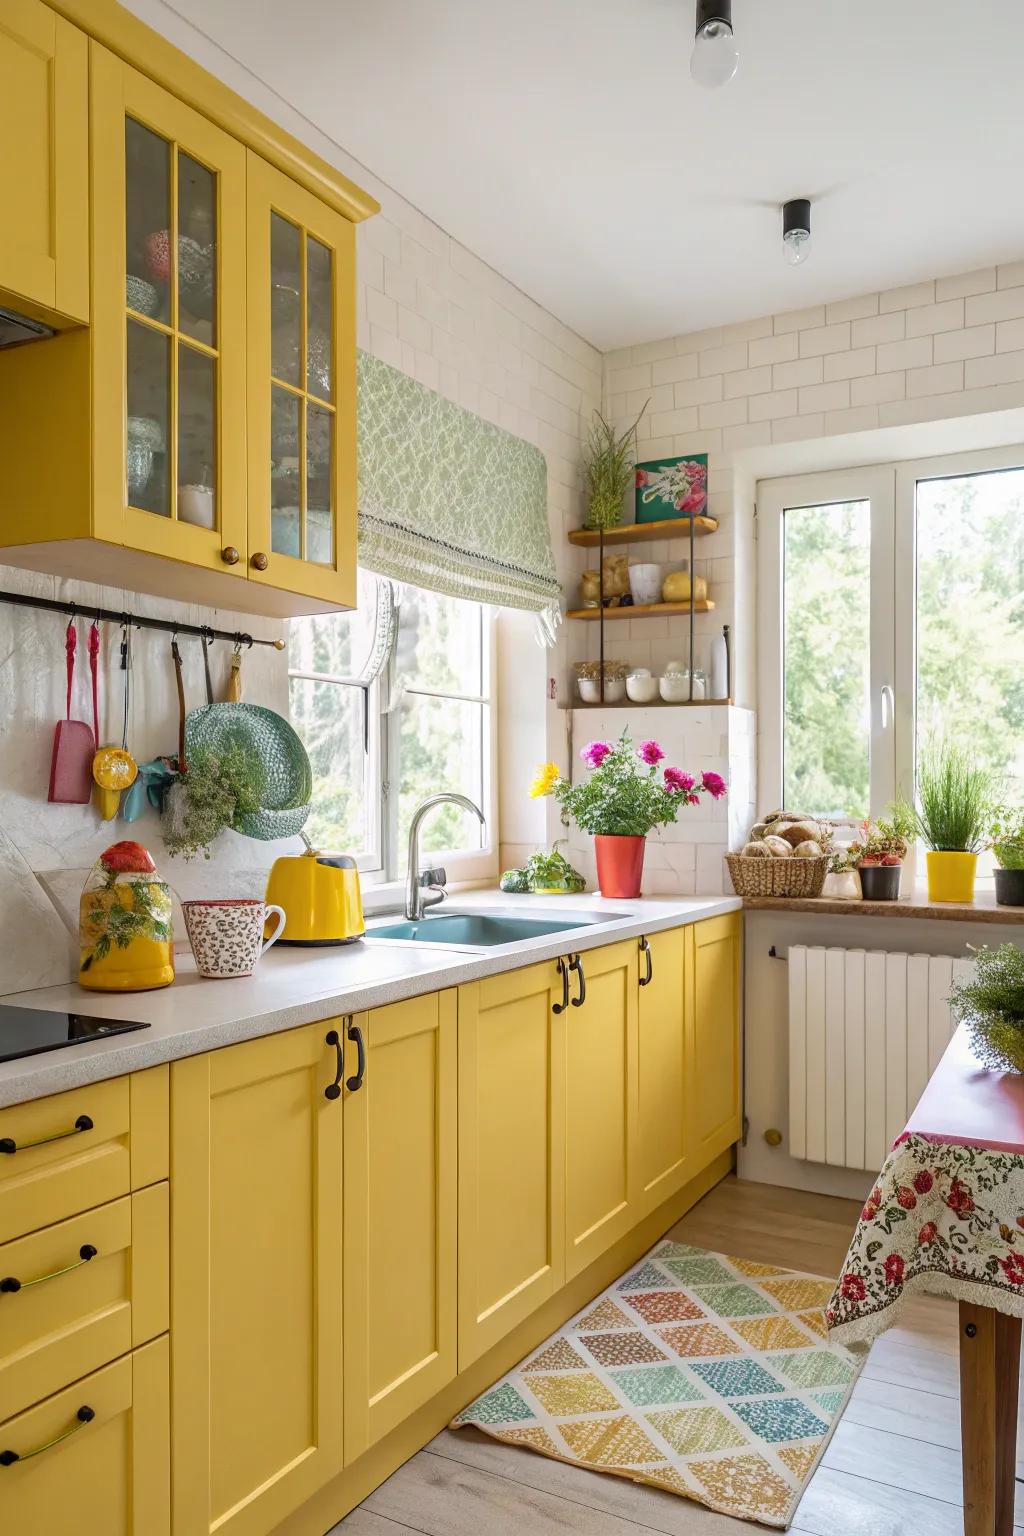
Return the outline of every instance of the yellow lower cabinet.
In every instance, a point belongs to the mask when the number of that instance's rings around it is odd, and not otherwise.
[[[646,1215],[676,1192],[697,1169],[687,1158],[688,1080],[686,1025],[687,948],[689,929],[677,928],[660,932],[641,940],[639,955],[638,1090],[638,1142],[640,1215]]]
[[[741,916],[735,913],[698,922],[687,932],[691,935],[693,984],[689,1036],[690,1088],[688,1126],[688,1144],[692,1169],[700,1169],[739,1139],[742,1129],[740,1012]]]
[[[0,1246],[0,1423],[168,1328],[168,1185],[164,1182]]]
[[[559,1008],[563,990],[554,961],[471,983],[459,988],[459,1367],[462,1371],[562,1287],[565,1267],[564,1167],[565,1163],[565,1015]]]
[[[341,1035],[343,1022],[328,1020],[174,1063],[171,1080],[173,1443],[175,1536],[264,1536],[342,1468],[342,1101],[324,1093],[338,1078],[338,1052],[328,1037]]]
[[[453,1379],[456,1373],[457,1063],[457,1002],[454,990],[402,1002],[355,1017],[348,1028],[344,1112],[345,1207],[344,1212],[344,1311],[345,1461],[350,1463]]]
[[[168,1418],[169,1390],[167,1337],[162,1337],[82,1380],[0,1426],[0,1524],[12,1536],[170,1536],[170,1513]]]
[[[566,1251],[565,1280],[571,1280],[628,1231],[638,1219],[637,1114],[636,1084],[638,989],[637,947],[635,939],[583,953],[572,977],[572,1000],[564,1015],[566,1030],[566,1190],[565,1195]]]

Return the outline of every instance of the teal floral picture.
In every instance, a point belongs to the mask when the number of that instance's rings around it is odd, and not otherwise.
[[[707,509],[707,484],[708,462],[707,455],[670,457],[637,463],[635,480],[635,521],[643,523],[704,514]]]

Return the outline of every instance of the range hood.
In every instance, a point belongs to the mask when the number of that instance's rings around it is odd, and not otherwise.
[[[49,338],[56,334],[53,328],[14,311],[0,306],[0,348],[26,342]]]

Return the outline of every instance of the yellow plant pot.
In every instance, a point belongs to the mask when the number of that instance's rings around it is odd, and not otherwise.
[[[928,901],[968,904],[973,901],[975,884],[977,857],[976,853],[945,851],[930,851],[926,853]]]

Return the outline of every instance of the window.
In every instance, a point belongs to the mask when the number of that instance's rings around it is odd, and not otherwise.
[[[421,853],[443,857],[451,879],[493,874],[497,846],[493,831],[493,712],[490,620],[484,606],[409,587],[397,591],[397,619],[379,677],[366,682],[371,655],[380,638],[377,632],[377,577],[360,571],[357,612],[299,619],[290,626],[290,697],[293,722],[309,753],[314,777],[314,799],[307,831],[318,845],[355,854],[362,870],[381,879],[396,879],[405,873],[409,825],[415,807],[428,795],[445,788],[463,793],[483,809],[488,826],[454,806],[441,806],[423,823]]]
[[[849,824],[882,813],[897,792],[912,792],[920,747],[938,736],[963,742],[1002,776],[1009,796],[1024,794],[1024,448],[765,482],[758,488],[760,799]]]

